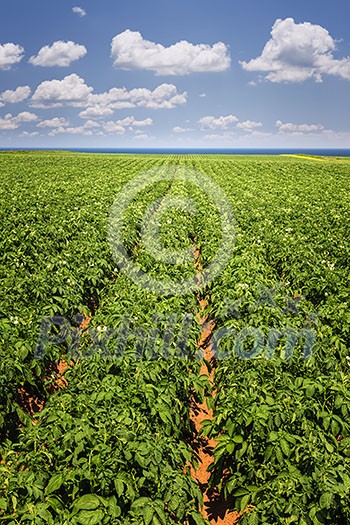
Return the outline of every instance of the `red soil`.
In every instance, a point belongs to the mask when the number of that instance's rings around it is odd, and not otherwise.
[[[235,525],[239,517],[238,513],[229,511],[229,506],[221,494],[210,488],[208,484],[210,476],[208,468],[213,462],[213,452],[217,442],[213,439],[209,439],[201,436],[194,445],[199,458],[199,463],[197,469],[191,468],[191,475],[201,488],[203,495],[203,507],[201,510],[203,518],[207,519],[210,523],[218,525]],[[210,372],[205,362],[212,363],[213,357],[211,340],[215,326],[215,322],[207,320],[203,313],[207,305],[207,300],[198,298],[198,302],[200,306],[200,312],[196,315],[201,328],[201,336],[198,342],[198,348],[202,351],[203,357],[203,361],[200,371],[200,375],[206,375],[212,386],[214,381],[214,371],[212,367]],[[203,420],[213,420],[213,411],[209,409],[205,400],[202,404],[197,403],[192,407],[191,418],[199,435]],[[200,255],[199,248],[193,249],[196,269],[200,272],[203,268],[199,261]],[[200,273],[197,277],[200,283]],[[215,396],[215,390],[212,395]]]

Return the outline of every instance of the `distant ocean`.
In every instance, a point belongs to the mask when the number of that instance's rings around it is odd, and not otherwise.
[[[97,148],[0,148],[0,151],[38,151],[42,150],[47,151],[66,151],[86,153],[125,154],[212,154],[235,155],[269,155],[292,154],[301,154],[323,156],[345,156],[350,157],[350,149],[213,149],[185,148]]]

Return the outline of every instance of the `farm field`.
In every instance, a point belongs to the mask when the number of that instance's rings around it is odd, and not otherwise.
[[[287,525],[350,524],[350,420],[349,287],[350,164],[347,160],[298,156],[154,155],[121,155],[39,152],[0,153],[1,275],[0,345],[0,521],[7,525],[28,524],[206,525],[210,523]],[[206,479],[197,479],[203,454],[211,458]],[[204,414],[199,425],[193,421],[198,413]],[[122,222],[117,213],[125,206]]]

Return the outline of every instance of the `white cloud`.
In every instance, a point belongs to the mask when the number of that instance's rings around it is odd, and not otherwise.
[[[322,129],[322,136],[324,136],[328,139],[344,140],[347,148],[350,138],[350,132],[341,132],[333,130],[328,129],[324,129],[323,131]]]
[[[97,128],[101,126],[101,124],[100,123],[93,120],[87,120],[84,124],[85,128]]]
[[[93,88],[86,85],[84,79],[75,74],[71,74],[62,80],[52,80],[42,82],[37,88],[32,97],[31,105],[37,108],[60,107],[65,105],[86,108],[78,115],[83,118],[96,118],[110,116],[117,109],[121,109],[139,107],[143,107],[149,109],[172,109],[187,102],[187,92],[178,93],[176,86],[172,84],[161,84],[152,91],[146,88],[136,88],[129,91],[125,88],[112,88],[108,92],[93,94]]]
[[[38,119],[38,116],[32,113],[28,112],[22,112],[14,116],[10,113],[6,114],[4,118],[0,118],[0,129],[5,130],[13,130],[18,128],[21,123],[26,122],[32,122]]]
[[[247,120],[248,121],[240,122],[237,124],[237,128],[241,129],[245,131],[253,131],[257,128],[259,128],[263,126],[264,125],[260,122],[258,122]]]
[[[161,84],[152,91],[146,88],[135,88],[129,91],[124,88],[112,88],[107,92],[99,94],[92,94],[89,98],[89,106],[93,107],[98,106],[99,108],[106,107],[113,109],[122,109],[136,107],[144,107],[150,109],[171,109],[179,105],[187,103],[187,92],[178,93],[175,85],[171,84]]]
[[[39,134],[39,132],[31,132],[23,131],[21,134],[21,136],[27,137],[31,137],[38,136]]]
[[[202,98],[208,97],[207,96],[207,94],[206,93],[202,93],[198,96]]]
[[[110,121],[103,124],[103,127],[106,132],[121,135],[125,134],[127,127],[131,131],[134,127],[139,128],[152,125],[153,121],[150,117],[143,120],[138,120],[131,116],[117,121]]]
[[[142,128],[152,125],[153,121],[150,117],[143,120],[137,120],[133,115],[120,120],[104,122],[97,122],[93,120],[87,120],[80,126],[69,126],[69,123],[63,118],[56,118],[49,120],[40,122],[37,127],[48,127],[52,128],[48,136],[54,136],[58,134],[69,134],[90,136],[103,134],[101,130],[105,131],[107,133],[123,135],[128,131],[135,131],[139,133],[143,133]]]
[[[49,133],[50,137],[59,134],[68,134],[77,135],[92,136],[93,132],[89,129],[88,129],[83,126],[80,126],[76,127],[60,127]]]
[[[260,56],[247,62],[239,62],[246,71],[256,71],[269,73],[264,77],[271,82],[302,82],[308,79],[314,79],[318,82],[322,82],[322,75],[331,75],[350,80],[350,57],[339,59],[334,58],[333,53],[336,49],[336,43],[327,30],[321,26],[307,22],[298,24],[294,22],[294,18],[288,18],[283,20],[279,19],[275,22],[271,32],[272,37],[266,44]]]
[[[192,131],[193,130],[189,128],[185,128],[180,126],[176,126],[171,130],[175,133],[184,133]]]
[[[221,42],[216,43],[212,46],[205,44],[200,44],[196,45],[183,40],[168,47],[144,39],[140,32],[128,30],[113,37],[111,48],[111,56],[114,60],[114,66],[125,69],[140,69],[153,71],[158,75],[185,75],[194,72],[218,72],[227,70],[230,66],[231,61],[227,46]]]
[[[34,121],[38,119],[38,116],[35,114],[30,112],[24,111],[25,112],[21,112],[15,117],[13,117],[14,121],[17,122],[30,122]]]
[[[124,135],[126,131],[124,127],[122,125],[118,125],[116,122],[110,121],[108,122],[106,122],[103,127],[106,132],[109,133],[121,135]]]
[[[248,135],[246,135],[244,136],[250,138],[248,137],[264,138],[272,136],[272,133],[270,132],[254,131]]]
[[[37,127],[44,128],[55,128],[69,126],[69,122],[63,117],[56,117],[51,119],[40,121],[37,125]]]
[[[76,74],[72,74],[61,80],[52,80],[42,82],[37,88],[32,97],[32,107],[59,107],[65,105],[82,106],[87,105],[87,101],[89,96],[93,90],[93,88],[86,85],[84,80]]]
[[[73,62],[85,56],[87,52],[85,46],[77,44],[71,41],[66,42],[62,41],[56,41],[50,46],[45,46],[41,48],[37,56],[32,56],[28,61],[35,66],[50,67],[54,66],[63,67],[68,67]]]
[[[72,8],[73,13],[77,14],[81,17],[87,16],[85,15],[87,14],[86,11],[82,8],[77,6]]]
[[[132,115],[131,117],[127,117],[121,120],[116,121],[116,124],[119,125],[123,126],[140,127],[148,126],[153,124],[153,120],[151,118],[147,118],[143,120],[137,121]]]
[[[21,102],[25,100],[30,96],[31,92],[31,90],[29,86],[20,86],[13,90],[7,90],[1,93],[0,94],[0,101],[3,105],[6,103],[17,103]]]
[[[86,120],[83,125],[79,126],[69,126],[69,123],[62,118],[62,125],[55,127],[49,132],[49,136],[54,136],[60,134],[82,135],[87,136],[98,135],[103,134],[99,131],[92,131],[96,128],[100,128],[101,124],[95,121],[91,120]],[[58,117],[52,120],[60,120]]]
[[[238,118],[233,115],[228,115],[226,116],[215,117],[213,116],[206,116],[201,118],[198,122],[202,130],[203,129],[226,129],[232,124],[238,122]]]
[[[87,136],[91,136],[95,133],[91,130],[91,126],[86,126],[86,122],[85,124],[81,126],[71,127],[67,127],[61,126],[56,128],[49,132],[49,136],[54,136],[60,134],[82,135]]]
[[[18,123],[14,122],[13,118],[11,114],[9,114],[4,117],[5,118],[0,118],[0,130],[13,130],[18,128]]]
[[[24,53],[24,48],[16,44],[11,43],[0,44],[0,70],[10,70],[13,65],[18,63],[22,60]]]
[[[95,106],[91,106],[84,110],[79,113],[80,118],[98,118],[112,115],[114,112],[114,110],[106,106],[105,106],[97,104]]]
[[[279,132],[287,133],[296,132],[304,133],[322,131],[324,128],[324,126],[320,124],[300,124],[288,123],[284,123],[280,120],[276,120],[276,128],[277,126]]]

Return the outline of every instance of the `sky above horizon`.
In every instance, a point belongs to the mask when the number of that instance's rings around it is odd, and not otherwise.
[[[155,148],[345,148],[350,147],[350,31],[349,27],[350,3],[345,0],[324,1],[276,0],[235,2],[231,0],[219,0],[215,3],[203,0],[169,2],[158,0],[132,0],[125,4],[110,0],[64,0],[60,2],[14,0],[3,9],[0,21],[0,147]]]

